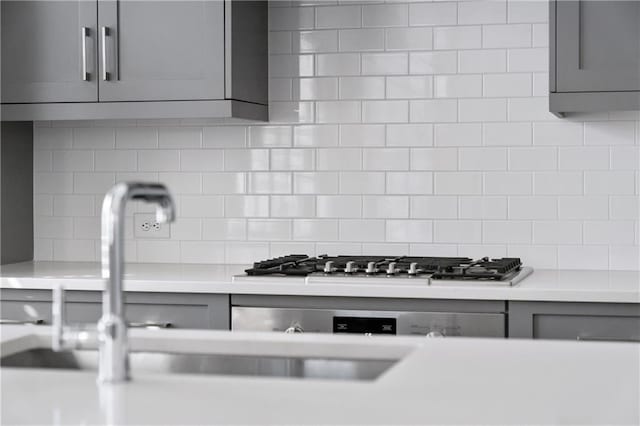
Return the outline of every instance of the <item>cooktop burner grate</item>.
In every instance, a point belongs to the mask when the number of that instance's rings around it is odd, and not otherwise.
[[[244,271],[250,276],[262,276],[266,275],[281,276],[334,275],[346,277],[353,276],[386,276],[391,277],[398,276],[411,277],[429,275],[432,279],[481,280],[504,280],[512,276],[521,269],[522,264],[519,258],[512,258],[490,259],[486,257],[476,260],[465,257],[369,256],[333,256],[323,255],[315,257],[301,254],[294,254],[253,263],[253,267]]]

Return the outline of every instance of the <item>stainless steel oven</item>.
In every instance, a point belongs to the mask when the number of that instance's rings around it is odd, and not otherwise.
[[[257,331],[268,331],[292,333],[314,332],[321,333],[344,333],[367,334],[439,336],[497,337],[506,337],[506,315],[502,313],[419,312],[317,309],[306,308],[302,309],[267,307],[251,307],[233,306],[232,311],[232,330]]]

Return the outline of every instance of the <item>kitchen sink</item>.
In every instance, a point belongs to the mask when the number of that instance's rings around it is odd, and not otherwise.
[[[340,359],[249,356],[245,355],[176,353],[160,352],[130,352],[130,360],[132,375],[140,372],[157,373],[257,376],[314,379],[327,379],[373,381],[395,364],[398,360]],[[98,352],[94,350],[72,350],[57,352],[50,349],[37,348],[24,351],[0,358],[0,367],[37,368],[98,371]]]

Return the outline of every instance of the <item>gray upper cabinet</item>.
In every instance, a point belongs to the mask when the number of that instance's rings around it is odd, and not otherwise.
[[[1,50],[2,58],[1,91],[3,103],[83,102],[97,102],[98,92],[96,66],[96,43],[95,30],[97,15],[97,2],[80,1],[1,1]]]
[[[550,111],[555,113],[604,111],[613,110],[640,110],[640,2],[633,1],[553,0],[550,3]]]
[[[69,2],[2,1],[2,121],[89,119],[206,118],[268,120],[268,53],[267,2],[234,0],[215,1],[169,0],[140,1],[136,0],[85,0]]]
[[[165,1],[151,2],[129,1],[100,1],[98,19],[101,46],[100,71],[100,101],[147,101],[224,99],[224,17],[223,2],[217,1]]]

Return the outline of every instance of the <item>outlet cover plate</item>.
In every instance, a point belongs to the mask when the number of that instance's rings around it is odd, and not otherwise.
[[[169,239],[171,235],[170,230],[170,224],[166,223],[158,223],[156,219],[156,215],[152,213],[134,213],[134,239]]]

